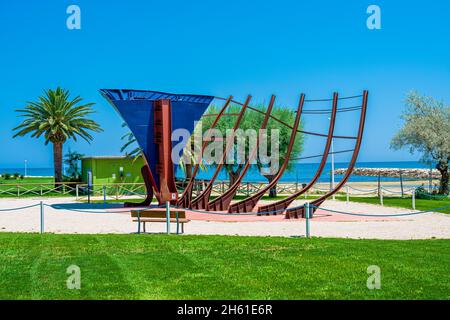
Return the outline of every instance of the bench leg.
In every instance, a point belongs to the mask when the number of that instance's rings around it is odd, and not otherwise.
[[[143,232],[146,233],[146,223],[144,220],[143,225]]]
[[[182,234],[184,234],[184,223],[181,224]]]

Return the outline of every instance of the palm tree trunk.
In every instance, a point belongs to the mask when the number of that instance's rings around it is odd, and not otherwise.
[[[57,183],[62,182],[62,143],[60,142],[57,142],[53,143],[53,150],[54,170],[54,174],[55,182]]]

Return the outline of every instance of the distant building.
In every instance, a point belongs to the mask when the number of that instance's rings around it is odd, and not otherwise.
[[[88,183],[88,171],[92,170],[93,184],[120,183],[142,183],[143,179],[140,171],[142,166],[144,165],[144,161],[142,157],[136,159],[124,156],[98,156],[94,157],[84,157],[82,160],[82,176],[83,182]]]

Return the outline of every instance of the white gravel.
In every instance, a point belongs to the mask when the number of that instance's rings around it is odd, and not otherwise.
[[[351,216],[341,217],[315,218],[311,220],[311,235],[319,237],[357,238],[380,239],[411,239],[450,238],[450,215],[437,213],[427,213],[418,215],[395,218],[356,218]],[[124,234],[136,232],[137,226],[131,220],[129,214],[117,212],[95,213],[85,213],[49,207],[55,205],[69,209],[88,210],[87,205],[75,202],[73,198],[31,198],[27,199],[0,199],[0,210],[4,209],[37,204],[41,201],[49,205],[44,207],[44,224],[45,232],[58,233],[81,233],[86,234],[109,233],[119,233]],[[238,222],[192,221],[185,226],[185,234],[211,234],[257,236],[305,236],[305,220]],[[40,224],[40,207],[36,207],[10,212],[0,211],[0,232],[39,232]],[[324,203],[323,208],[356,213],[387,214],[406,212],[413,212],[406,209],[385,207],[367,204],[338,202],[330,200]],[[146,231],[155,232],[165,232],[165,223],[157,223],[150,226]],[[99,204],[93,211],[104,212]],[[175,232],[175,224],[170,228]],[[121,212],[125,209],[113,209]]]

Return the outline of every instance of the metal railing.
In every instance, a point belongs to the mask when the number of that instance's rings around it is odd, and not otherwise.
[[[95,184],[91,186],[90,191],[87,184],[76,182],[64,182],[62,183],[32,183],[0,184],[0,197],[22,197],[35,196],[39,197],[58,196],[73,196],[77,200],[82,200],[87,198],[89,192],[92,197],[98,196],[108,199],[113,199],[117,200],[132,196],[140,198],[144,198],[147,192],[144,183],[115,183]],[[348,182],[339,192],[340,195],[355,196],[368,196],[373,195],[381,198],[385,195],[390,194],[403,197],[407,196],[411,196],[416,193],[417,185],[396,185],[390,184],[386,186],[380,185],[375,188],[367,188],[361,187],[356,183]],[[259,182],[243,182],[238,189],[236,195],[241,196],[248,196],[257,192],[268,183],[264,181]],[[296,182],[279,182],[276,186],[276,192],[280,195],[290,195],[295,193],[303,188],[303,184]],[[331,190],[327,183],[318,183],[305,193],[304,198],[316,194],[322,194]],[[215,196],[222,194],[228,190],[229,186],[229,181],[217,181],[213,184],[212,195]],[[194,196],[199,195],[206,185],[205,181],[197,180],[194,186]],[[184,181],[177,181],[177,188],[181,194],[185,185]]]

